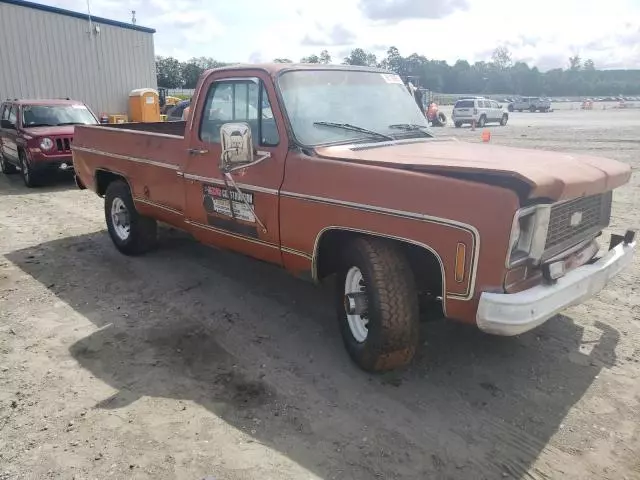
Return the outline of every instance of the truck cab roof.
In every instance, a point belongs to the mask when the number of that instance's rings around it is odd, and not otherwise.
[[[11,103],[17,105],[84,105],[84,103],[80,101],[73,100],[67,99],[7,99],[4,103]]]
[[[237,64],[210,69],[209,71],[219,71],[256,69],[265,71],[271,74],[276,74],[283,71],[294,70],[314,70],[359,71],[379,73],[387,73],[396,74],[394,72],[376,67],[371,67],[351,65],[316,64],[292,63],[264,63],[260,64]]]

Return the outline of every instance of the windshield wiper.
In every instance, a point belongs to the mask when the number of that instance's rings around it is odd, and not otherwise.
[[[374,137],[381,138],[385,140],[396,140],[393,136],[388,135],[378,132],[354,125],[346,123],[342,123],[328,122],[321,121],[319,122],[314,122],[313,125],[325,126],[329,127],[340,128],[347,130],[358,132]]]
[[[43,123],[35,123],[33,124],[28,124],[23,126],[26,128],[45,127],[50,127],[55,126],[55,125]]]
[[[434,137],[432,133],[428,131],[427,127],[423,125],[407,123],[402,123],[400,124],[392,124],[387,128],[394,129],[398,129],[408,131],[419,131],[425,134],[430,137]]]
[[[83,125],[86,123],[82,122],[63,122],[65,123],[61,123],[57,124],[57,126],[61,126],[76,125]]]

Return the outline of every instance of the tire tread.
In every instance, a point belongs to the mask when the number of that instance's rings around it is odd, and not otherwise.
[[[368,279],[367,288],[373,295],[373,303],[379,307],[381,334],[377,342],[368,345],[363,355],[355,359],[363,369],[371,371],[384,371],[394,369],[408,364],[415,354],[419,340],[419,311],[414,277],[408,260],[396,246],[389,242],[374,238],[360,237],[353,241],[347,251],[349,258],[354,256],[353,250],[359,250],[369,264],[372,277]]]

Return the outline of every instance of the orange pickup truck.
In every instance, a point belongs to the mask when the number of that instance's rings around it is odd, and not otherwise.
[[[200,78],[187,122],[76,127],[73,154],[77,185],[105,197],[105,219],[114,244],[123,254],[140,254],[155,247],[158,221],[186,230],[202,243],[256,257],[318,282],[335,275],[337,314],[346,349],[360,367],[371,372],[392,369],[410,362],[419,343],[419,323],[425,311],[470,324],[486,332],[501,335],[516,335],[538,326],[568,306],[584,301],[601,290],[609,279],[631,262],[636,244],[633,231],[612,235],[608,250],[600,252],[596,240],[610,220],[613,190],[629,181],[631,172],[627,165],[603,158],[504,147],[433,137],[423,115],[397,75],[378,69],[342,66],[280,64],[235,66],[206,71]]]

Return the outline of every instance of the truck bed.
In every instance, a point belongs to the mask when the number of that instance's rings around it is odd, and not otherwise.
[[[114,128],[126,130],[140,131],[178,136],[184,136],[185,129],[186,125],[186,121],[178,121],[176,122],[165,122],[143,123],[128,123],[114,124],[100,125],[104,128]]]
[[[185,122],[159,122],[157,123],[135,123],[82,126],[76,126],[72,150],[75,170],[85,184],[90,187],[96,170],[105,170],[145,176],[154,174],[154,168],[161,167],[165,171],[180,170],[186,156],[184,134]],[[134,165],[138,167],[131,170]]]

